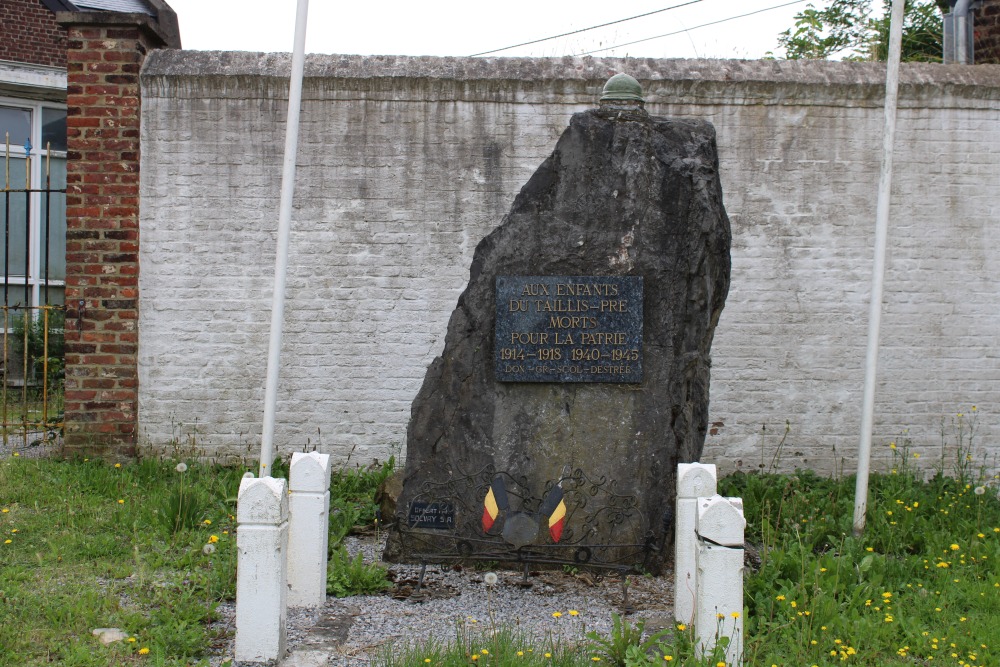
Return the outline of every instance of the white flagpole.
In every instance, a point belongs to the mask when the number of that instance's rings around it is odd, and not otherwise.
[[[270,476],[274,455],[274,432],[284,314],[285,292],[291,215],[297,153],[308,5],[308,0],[298,0],[287,113],[285,145],[279,211],[278,232],[272,302],[271,324],[267,366],[259,477]]]
[[[853,524],[853,532],[857,537],[864,533],[870,466],[876,379],[888,229],[899,75],[904,7],[904,0],[893,0],[891,16],[884,111],[883,151],[877,204],[874,259],[870,302],[861,432],[858,453],[858,466]]]

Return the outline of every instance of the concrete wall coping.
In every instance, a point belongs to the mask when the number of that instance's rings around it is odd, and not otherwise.
[[[747,83],[762,87],[776,94],[795,88],[827,89],[843,98],[845,88],[857,91],[850,97],[883,98],[885,64],[812,60],[631,59],[582,57],[542,58],[494,58],[330,55],[312,54],[306,57],[304,95],[325,97],[323,80],[339,80],[341,89],[369,91],[385,89],[386,80],[409,79],[479,85],[491,88],[532,88],[540,82],[565,81],[567,92],[597,95],[608,77],[623,70],[643,82],[647,102],[669,102],[680,84],[726,90],[741,84],[745,94]],[[249,77],[283,81],[290,70],[290,54],[241,52],[164,50],[150,53],[142,72],[145,79],[193,79],[205,82],[218,78]],[[942,89],[958,97],[1000,100],[1000,65],[963,66],[905,62],[901,72],[901,97],[941,96]],[[149,95],[157,92],[150,86]]]

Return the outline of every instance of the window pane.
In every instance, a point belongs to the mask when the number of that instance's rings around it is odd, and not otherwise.
[[[5,270],[5,276],[21,276],[25,275],[27,254],[25,249],[27,223],[27,193],[0,191],[2,198],[0,202],[0,235],[0,239],[6,239],[6,247],[0,259],[0,270]],[[9,164],[10,172],[10,188],[24,190],[26,181],[26,161],[22,158],[11,157],[8,161],[4,160],[0,170],[6,172],[6,165]],[[16,299],[13,292],[11,298]]]
[[[50,285],[48,288],[48,300],[46,303],[46,289],[43,283],[40,287],[39,303],[43,305],[63,305],[65,302],[65,288],[62,286],[54,286]]]
[[[67,147],[67,133],[66,110],[62,109],[42,108],[42,142],[41,149],[45,149],[47,144],[50,144],[49,148],[54,151],[65,151]]]
[[[0,106],[0,145],[6,141],[6,136],[9,132],[9,140],[11,146],[23,146],[30,137],[30,123],[31,115],[30,110],[17,108]]]
[[[49,269],[48,280],[65,280],[66,228],[66,206],[65,193],[47,192],[42,191],[41,195],[40,236],[39,236],[42,273],[39,277],[44,285],[46,264],[46,244],[48,249]],[[49,158],[49,187],[54,190],[66,188],[66,158]],[[46,188],[43,173],[43,181],[42,188]],[[42,162],[43,171],[45,166],[45,158]]]

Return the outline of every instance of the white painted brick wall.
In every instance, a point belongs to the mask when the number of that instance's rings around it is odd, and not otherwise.
[[[732,288],[713,345],[712,428],[702,460],[727,470],[768,465],[788,421],[780,468],[852,469],[858,436],[882,119],[879,65],[815,62],[667,61],[387,58],[316,56],[309,58],[302,117],[276,441],[282,453],[313,448],[363,465],[401,451],[410,406],[431,360],[441,352],[448,318],[466,281],[474,246],[500,221],[518,190],[552,149],[572,113],[594,106],[606,76],[623,68],[644,81],[649,109],[653,114],[708,118],[717,128],[725,202],[734,230]],[[194,443],[205,456],[255,458],[259,445],[284,121],[287,57],[167,51],[151,54],[143,73],[140,346],[140,428],[143,444],[154,449]],[[922,464],[939,460],[942,422],[977,405],[978,438],[995,466],[1000,428],[1000,249],[1000,125],[1000,76],[997,69],[909,65],[903,71],[876,415],[876,457],[886,466],[889,442],[907,429]]]

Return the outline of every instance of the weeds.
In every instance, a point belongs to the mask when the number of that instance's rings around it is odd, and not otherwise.
[[[346,597],[354,595],[369,595],[378,593],[392,586],[387,578],[387,571],[383,566],[376,564],[366,564],[363,559],[363,554],[359,553],[352,559],[348,554],[346,548],[341,547],[333,552],[328,563],[327,593],[339,597]]]

